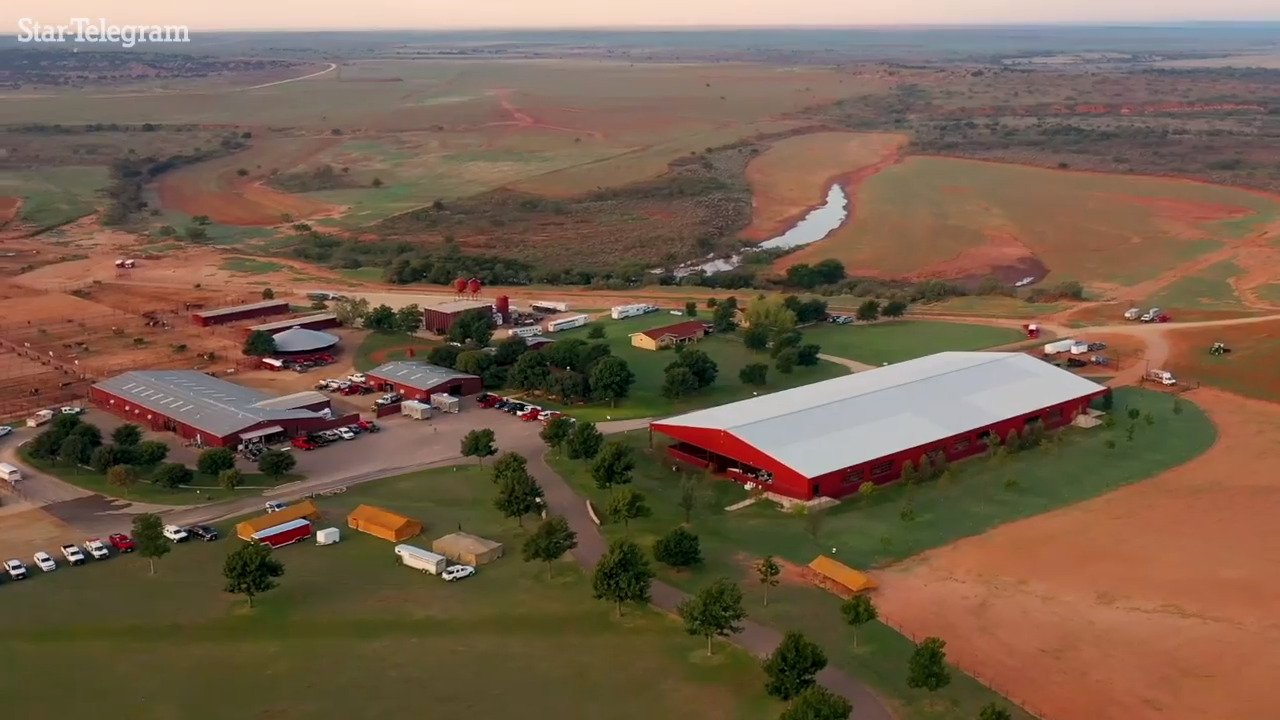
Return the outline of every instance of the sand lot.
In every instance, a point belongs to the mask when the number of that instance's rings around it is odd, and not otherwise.
[[[1203,388],[1187,396],[1203,406],[1219,426],[1220,440],[1206,455],[1160,476],[1073,507],[1014,523],[918,557],[882,573],[878,604],[885,618],[917,638],[934,634],[946,639],[952,660],[1034,712],[1051,720],[1192,720],[1280,717],[1280,687],[1273,681],[1280,671],[1280,577],[1274,570],[1280,542],[1275,522],[1280,493],[1271,469],[1280,463],[1280,407]]]

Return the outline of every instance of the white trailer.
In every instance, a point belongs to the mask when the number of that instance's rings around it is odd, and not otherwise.
[[[1177,385],[1177,380],[1171,372],[1159,369],[1146,371],[1145,379],[1167,386],[1173,386]]]
[[[53,419],[55,413],[51,410],[40,410],[26,420],[27,427],[38,427],[48,423]]]
[[[589,316],[584,314],[580,314],[548,322],[546,330],[549,332],[556,332],[585,326],[590,320]]]
[[[650,304],[629,304],[627,305],[615,306],[611,308],[611,316],[613,320],[618,320],[635,317],[654,312],[660,310],[657,306]]]
[[[1070,351],[1077,341],[1073,339],[1064,339],[1045,344],[1043,350],[1044,355],[1053,355]]]
[[[430,405],[418,401],[410,400],[406,400],[401,403],[401,414],[408,417],[419,420],[430,419],[432,410]]]
[[[1136,321],[1143,315],[1143,309],[1134,307],[1126,311],[1123,316],[1126,320]]]
[[[430,396],[430,402],[432,407],[446,413],[459,413],[461,403],[458,397],[447,394],[441,393],[437,393]]]
[[[0,479],[7,481],[11,484],[15,484],[22,479],[21,470],[10,463],[0,463]]]
[[[531,311],[546,314],[553,314],[557,313],[568,312],[570,308],[569,304],[565,302],[545,301],[532,301],[529,306]]]
[[[394,552],[403,565],[437,576],[447,568],[447,557],[411,545],[401,544],[395,547]]]
[[[333,527],[318,530],[316,533],[316,544],[321,546],[335,544],[340,541],[340,529]]]
[[[515,328],[509,331],[509,336],[514,337],[528,338],[529,337],[541,336],[544,332],[541,326],[535,325],[523,327]]]
[[[1090,352],[1089,345],[1087,342],[1081,341],[1076,341],[1071,346],[1069,350],[1071,354],[1075,355],[1084,354]]]

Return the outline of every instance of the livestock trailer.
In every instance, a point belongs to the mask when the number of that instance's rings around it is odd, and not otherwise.
[[[430,396],[431,406],[443,412],[452,413],[458,413],[460,410],[460,401],[457,397],[447,394],[441,393],[437,393]]]
[[[300,518],[267,528],[255,533],[251,537],[252,541],[260,542],[274,548],[282,547],[302,540],[312,535],[312,526],[309,520]]]
[[[1046,355],[1053,355],[1065,352],[1069,352],[1077,342],[1075,339],[1065,339],[1045,344],[1042,352]]]
[[[422,402],[411,400],[406,400],[401,403],[400,407],[402,416],[406,416],[416,420],[430,419],[431,415],[431,406]]]
[[[553,314],[566,312],[571,308],[567,302],[561,302],[540,300],[538,301],[532,301],[529,306],[531,311],[546,314]]]
[[[394,552],[402,564],[415,569],[437,575],[444,571],[447,566],[447,560],[445,556],[410,545],[400,544],[395,547]]]
[[[333,527],[320,530],[316,533],[316,545],[329,545],[338,543],[340,540],[340,529]]]
[[[543,330],[541,326],[535,325],[523,327],[515,328],[509,331],[509,336],[525,338],[539,336],[543,334]]]
[[[548,332],[556,332],[585,326],[590,320],[589,316],[584,314],[580,314],[548,322],[546,328]]]

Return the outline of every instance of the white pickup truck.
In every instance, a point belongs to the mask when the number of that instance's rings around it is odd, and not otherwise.
[[[60,550],[70,565],[83,565],[86,561],[86,557],[79,547],[73,544],[70,544],[61,546]]]
[[[21,580],[27,578],[27,569],[24,563],[16,558],[5,561],[4,566],[7,573],[12,580]]]
[[[95,559],[104,559],[108,558],[110,554],[108,549],[101,539],[93,538],[85,541],[83,545],[84,549]]]
[[[185,529],[176,525],[165,525],[163,529],[163,535],[168,539],[175,543],[183,542],[189,539],[189,535]]]

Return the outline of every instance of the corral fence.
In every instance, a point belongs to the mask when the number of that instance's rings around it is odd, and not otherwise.
[[[987,688],[1017,705],[1027,713],[1040,720],[1049,720],[1048,716],[1031,705],[1029,701],[1008,689],[1001,686],[990,678],[985,677],[976,671],[965,669],[965,673]],[[882,616],[877,620],[909,639],[914,644],[918,645],[924,638],[916,635]]]

